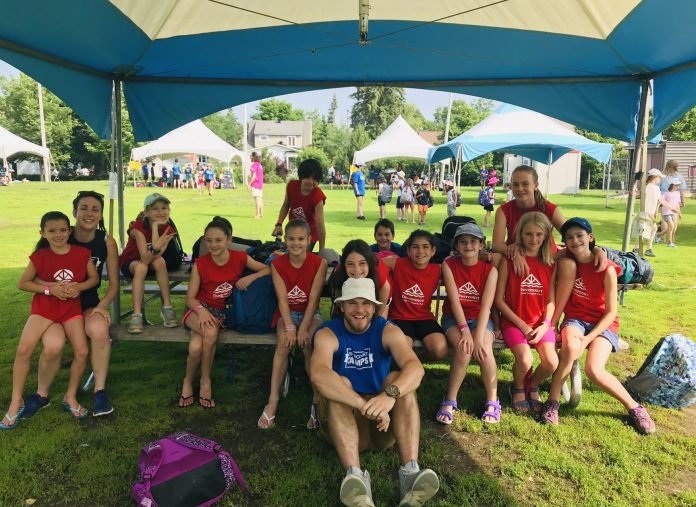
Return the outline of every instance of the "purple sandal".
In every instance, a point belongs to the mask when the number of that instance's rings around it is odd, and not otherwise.
[[[451,425],[453,421],[453,412],[458,408],[456,400],[444,400],[440,405],[440,409],[437,413],[435,419],[438,422],[445,425]],[[448,406],[452,406],[452,411],[445,410],[444,407]],[[441,416],[447,418],[447,420],[441,420],[437,418]]]
[[[485,423],[492,424],[496,424],[500,422],[501,410],[501,404],[497,401],[487,401],[484,406],[483,412],[481,416],[481,420]],[[491,406],[494,408],[493,412],[489,412],[488,410]],[[488,417],[493,418],[493,421],[487,421],[486,418]]]

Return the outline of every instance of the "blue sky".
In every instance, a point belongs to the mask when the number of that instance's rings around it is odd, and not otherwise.
[[[350,96],[356,88],[338,88],[324,90],[291,94],[278,97],[293,104],[294,107],[308,111],[317,110],[325,115],[331,102],[334,92],[336,93],[338,107],[336,115],[338,123],[348,123],[349,114],[353,101]],[[433,119],[433,114],[438,107],[446,107],[449,99],[449,94],[445,92],[413,89],[406,89],[406,100],[416,104],[426,119]],[[0,60],[0,75],[18,75],[19,71],[8,64]],[[247,103],[247,115],[253,114],[259,101]],[[236,116],[241,120],[243,113],[243,106],[238,106],[234,108]],[[453,99],[473,100],[471,96],[454,94]]]

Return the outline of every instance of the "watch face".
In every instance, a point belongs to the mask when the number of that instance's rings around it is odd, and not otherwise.
[[[385,390],[386,394],[391,397],[396,398],[398,397],[400,393],[399,388],[395,385],[389,385]]]

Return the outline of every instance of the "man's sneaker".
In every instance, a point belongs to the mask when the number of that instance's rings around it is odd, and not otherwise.
[[[652,249],[649,249],[645,251],[644,255],[647,257],[656,257],[656,256]]]
[[[160,315],[163,320],[163,325],[170,328],[177,327],[178,323],[173,307],[162,307]]]
[[[143,315],[138,313],[133,313],[130,321],[128,329],[128,333],[133,334],[141,334],[143,331]]]
[[[439,480],[437,474],[430,469],[425,469],[414,472],[407,472],[402,466],[399,471],[399,477],[401,497],[399,507],[418,507],[422,505],[436,494],[439,489]]]
[[[24,409],[21,414],[20,419],[27,419],[31,417],[35,414],[40,410],[49,406],[50,404],[50,397],[44,397],[39,394],[35,392],[29,395],[25,401]]]
[[[372,497],[370,478],[369,474],[366,470],[359,473],[355,467],[350,467],[345,477],[342,482],[340,489],[340,499],[343,504],[349,507],[375,507]]]
[[[102,389],[95,392],[93,398],[93,416],[96,417],[111,414],[114,410],[109,398],[108,393],[106,389]]]
[[[547,400],[543,407],[541,419],[543,423],[556,425],[559,424],[559,411],[560,405],[559,401],[553,400]]]
[[[632,423],[640,434],[650,434],[655,432],[656,428],[654,423],[647,411],[642,405],[639,405],[633,409],[629,410],[629,417]]]
[[[676,248],[676,244],[672,243],[668,243],[667,246],[668,247],[672,248]]]

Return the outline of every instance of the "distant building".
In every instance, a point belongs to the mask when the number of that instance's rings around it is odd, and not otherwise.
[[[435,131],[423,130],[417,132],[419,136],[427,142],[432,145],[438,145],[442,143],[442,141],[439,137],[442,133],[439,131]]]
[[[678,169],[679,173],[684,177],[688,191],[692,193],[696,192],[696,142],[690,141],[663,141],[655,145],[651,144],[648,145],[648,159],[646,169],[655,168],[663,170],[666,162],[673,159],[678,161],[679,165]],[[632,155],[633,146],[628,144],[627,148]]]
[[[248,137],[249,149],[260,151],[266,147],[274,158],[284,162],[287,168],[291,168],[291,160],[297,157],[297,152],[303,148],[312,145],[312,120],[294,121],[278,121],[256,120],[250,125]]]

